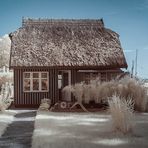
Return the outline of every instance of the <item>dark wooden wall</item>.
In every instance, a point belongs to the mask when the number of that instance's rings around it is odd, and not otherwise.
[[[54,69],[30,69],[26,68],[28,69],[15,69],[14,72],[14,105],[20,107],[38,107],[41,101],[41,99],[46,98],[50,98],[52,99],[52,103],[55,103],[57,101],[58,97],[58,87],[57,78],[56,76],[58,71]],[[49,91],[47,92],[23,92],[23,72],[28,72],[26,71],[30,72],[35,71],[45,71],[49,72]]]
[[[58,85],[58,69],[44,68],[23,68],[19,69],[17,68],[15,69],[14,70],[14,105],[17,107],[38,107],[41,101],[41,99],[45,98],[49,98],[51,99],[53,104],[59,100]],[[39,72],[40,71],[45,71],[49,72],[49,91],[47,92],[23,92],[23,72],[28,72],[26,71],[30,72],[35,71]],[[84,77],[85,73],[78,72],[78,70],[76,69],[71,69],[71,84],[74,84],[80,82],[84,80]],[[107,81],[108,80],[111,79],[111,75],[114,74],[114,75],[118,72],[107,72],[103,71],[105,72],[101,72],[101,76],[103,81],[105,77]],[[73,96],[72,98],[72,102],[74,100]]]

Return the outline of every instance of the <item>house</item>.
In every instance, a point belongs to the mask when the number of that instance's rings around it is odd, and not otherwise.
[[[121,68],[127,68],[127,64],[125,58],[119,39],[119,35],[115,32],[109,29],[105,28],[104,23],[102,19],[95,20],[89,19],[73,19],[75,20],[67,19],[22,19],[22,27],[17,30],[9,35],[11,40],[10,68],[14,70],[14,103],[16,107],[32,107],[39,106],[41,99],[46,98],[52,99],[52,104],[60,100],[63,100],[61,91],[63,87],[70,84],[74,84],[82,81],[86,81],[86,83],[91,79],[98,77],[102,80],[109,80],[115,77],[120,74],[124,74]],[[66,101],[73,101],[73,97],[69,97]]]

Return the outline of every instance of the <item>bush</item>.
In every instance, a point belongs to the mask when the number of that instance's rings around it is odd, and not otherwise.
[[[0,92],[1,90],[2,85],[4,85],[9,82],[10,83],[14,82],[13,81],[13,78],[7,75],[3,75],[5,76],[0,76]]]
[[[100,82],[98,78],[96,80],[90,81],[90,83],[89,84],[81,83],[70,86],[66,86],[63,90],[63,92],[72,92],[75,97],[77,101],[81,102],[88,103],[93,100],[95,103],[106,102],[108,98],[114,96],[112,95],[116,94],[122,98],[125,98],[127,101],[130,97],[134,103],[134,109],[138,111],[144,111],[146,110],[147,100],[148,100],[147,91],[144,87],[141,81],[137,80],[133,78],[127,77],[125,77],[119,80],[114,80],[107,82]]]
[[[120,96],[126,98],[126,99],[131,98],[134,102],[135,105],[134,106],[135,110],[141,111],[145,111],[146,109],[147,100],[148,100],[147,92],[146,88],[145,88],[140,80],[136,80],[135,78],[124,77],[126,78],[121,79],[119,82],[117,89],[118,89],[117,91]]]
[[[7,109],[11,104],[11,102],[13,101],[12,97],[13,97],[12,93],[13,95],[13,89],[12,91],[13,87],[12,89],[11,84],[7,83],[4,85],[2,85],[2,87],[0,97],[0,111],[3,111]]]
[[[45,98],[41,100],[41,103],[39,107],[39,110],[48,111],[49,111],[49,109],[51,105],[51,100],[47,98]]]
[[[114,125],[115,130],[119,131],[125,134],[130,133],[128,132],[132,132],[133,126],[133,112],[134,104],[132,100],[132,99],[125,100],[124,98],[120,98],[119,96],[115,95],[113,95],[111,99],[108,100],[109,106],[109,110],[110,110],[113,122],[113,127]]]

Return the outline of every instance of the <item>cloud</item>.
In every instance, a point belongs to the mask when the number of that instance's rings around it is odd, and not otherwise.
[[[146,46],[142,49],[144,50],[148,50],[148,46]]]
[[[140,11],[147,9],[148,9],[148,0],[144,0],[139,2],[143,2],[139,4],[136,8],[138,10],[142,10]]]
[[[126,53],[133,53],[131,52],[136,53],[136,50],[135,49],[131,50],[130,49],[128,50],[123,50],[125,54]],[[139,51],[143,51],[143,53],[145,49],[146,50],[148,51],[148,45],[137,49]]]
[[[135,52],[135,50],[124,50],[125,53]]]

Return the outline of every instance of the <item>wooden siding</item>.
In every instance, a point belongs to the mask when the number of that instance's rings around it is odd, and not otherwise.
[[[95,75],[100,78],[101,81],[110,81],[111,79],[115,79],[117,75],[118,76],[124,74],[122,71],[115,71],[117,70],[113,71],[108,71],[104,70],[104,71],[93,72],[97,74]],[[76,72],[75,75],[75,79],[74,77],[75,81],[73,84],[76,83],[78,83],[82,81],[85,81],[86,74],[90,74],[90,72],[86,73],[88,72]]]
[[[15,69],[14,72],[14,105],[17,106],[22,106],[26,107],[29,106],[36,107],[40,105],[41,99],[46,98],[50,98],[52,99],[52,103],[54,103],[56,102],[58,98],[57,79],[57,70],[52,69],[48,70],[50,69]],[[49,91],[47,92],[23,92],[23,72],[28,72],[26,71],[31,72],[35,71],[37,72],[41,71],[45,71],[49,72]]]
[[[58,82],[58,70],[61,70],[61,68],[59,69],[53,69],[49,68],[45,67],[47,68],[28,68],[14,69],[14,105],[17,107],[23,107],[21,106],[28,107],[38,107],[41,101],[41,99],[45,98],[49,98],[52,100],[52,104],[53,104],[58,101],[59,101],[59,97]],[[45,71],[49,73],[49,91],[47,92],[23,92],[23,72],[42,72],[40,71]],[[68,69],[71,70],[71,84],[80,83],[78,82],[84,81],[85,75],[85,73],[81,72],[79,72],[79,69]],[[121,70],[120,72],[115,70],[116,71],[103,71],[97,72],[101,74],[101,79],[104,80],[110,80],[112,76],[113,75],[121,73]],[[74,97],[72,95],[72,101],[74,101]],[[64,67],[63,70],[65,70]]]

